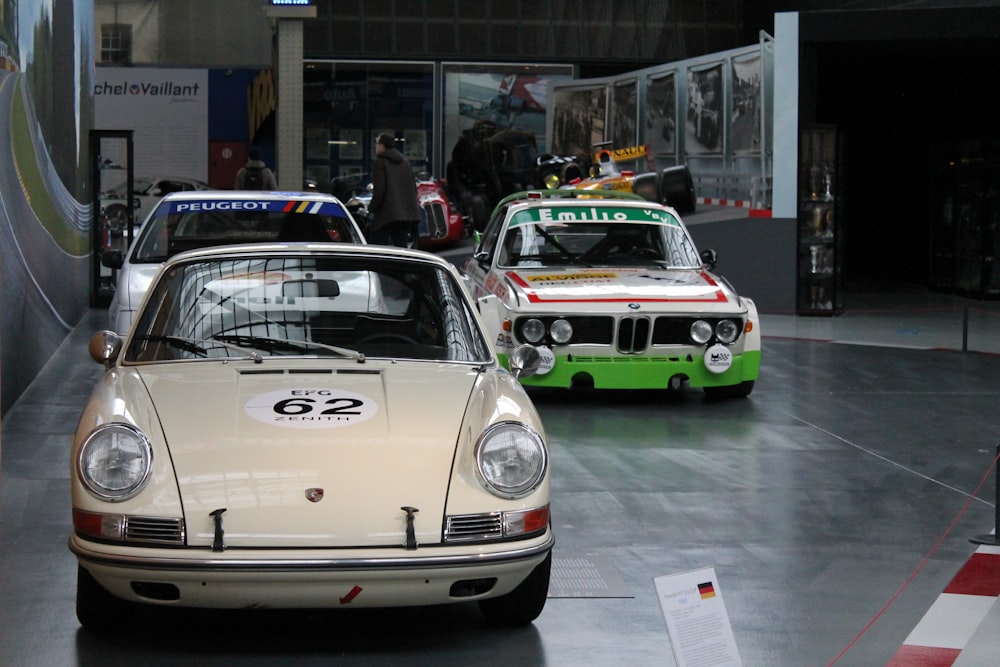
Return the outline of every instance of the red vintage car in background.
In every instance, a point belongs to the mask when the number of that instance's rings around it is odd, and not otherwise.
[[[421,210],[421,218],[419,226],[419,247],[423,249],[433,249],[453,244],[466,236],[466,227],[461,214],[453,205],[445,189],[438,180],[418,180],[417,185],[418,198]]]
[[[421,215],[419,223],[419,240],[417,248],[431,250],[448,246],[458,241],[467,235],[466,221],[457,207],[449,197],[444,182],[426,177],[418,177],[416,183]],[[371,200],[371,186],[366,173],[349,177],[334,179],[331,183],[331,193],[340,198],[364,232],[367,228],[369,213],[368,207]]]

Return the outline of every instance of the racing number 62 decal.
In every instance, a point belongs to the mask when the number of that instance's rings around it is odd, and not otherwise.
[[[245,404],[245,412],[255,420],[281,427],[314,429],[319,428],[330,428],[355,424],[368,420],[378,412],[377,403],[367,396],[339,389],[319,388],[296,388],[270,392],[252,397]]]

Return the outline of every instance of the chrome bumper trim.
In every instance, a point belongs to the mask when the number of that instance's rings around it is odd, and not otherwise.
[[[537,545],[496,553],[422,556],[378,558],[270,558],[266,559],[244,558],[192,558],[148,557],[110,554],[92,549],[87,542],[71,536],[69,540],[69,549],[83,562],[125,568],[170,571],[291,572],[340,571],[378,571],[472,567],[522,561],[546,554],[554,547],[554,536],[550,533],[545,541]],[[206,549],[205,554],[213,553]]]

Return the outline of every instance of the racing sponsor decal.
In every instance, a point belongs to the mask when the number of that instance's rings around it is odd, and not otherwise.
[[[662,223],[677,226],[679,222],[667,211],[639,207],[585,206],[557,206],[543,207],[539,206],[525,209],[517,212],[511,222],[512,227],[517,225],[539,223],[604,222],[602,223],[624,221]]]
[[[549,347],[545,346],[537,346],[537,350],[540,356],[540,364],[535,374],[541,376],[548,374],[555,367],[555,355]]]
[[[505,274],[512,283],[520,287],[529,302],[538,304],[579,303],[726,303],[727,299],[722,289],[711,276],[703,272],[688,272],[689,279],[685,280],[664,274],[664,280],[657,279],[647,270],[623,269],[612,272],[532,273],[521,271],[510,271]]]
[[[487,292],[495,294],[500,300],[505,300],[508,294],[508,289],[506,285],[498,279],[495,275],[491,273],[487,277],[485,283],[485,288]]]
[[[205,199],[203,200],[188,200],[165,202],[160,207],[166,206],[167,210],[160,214],[177,214],[216,211],[266,211],[278,213],[303,213],[341,217],[345,217],[344,209],[332,202],[275,199],[271,200],[236,199],[231,200],[219,199]]]
[[[294,388],[274,391],[252,397],[245,403],[244,409],[247,415],[258,421],[280,427],[303,429],[320,429],[354,425],[371,419],[378,411],[378,404],[369,397],[341,389],[319,388]]]
[[[512,349],[514,346],[512,337],[508,334],[503,333],[505,332],[500,332],[497,336],[495,342],[495,346],[499,349]]]
[[[534,282],[581,281],[607,279],[613,279],[618,277],[617,273],[608,272],[603,273],[579,273],[557,274],[528,275],[527,279],[529,283]]]
[[[725,346],[720,344],[715,344],[706,349],[704,356],[704,362],[707,369],[711,372],[717,374],[725,373],[732,365],[733,357],[731,350]]]
[[[646,157],[648,150],[646,145],[639,145],[625,148],[613,149],[611,152],[612,157],[616,162],[621,161],[633,160]]]

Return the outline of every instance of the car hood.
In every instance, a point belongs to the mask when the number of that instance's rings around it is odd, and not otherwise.
[[[663,309],[674,311],[687,309],[698,312],[730,312],[744,308],[738,296],[723,280],[704,270],[606,267],[602,268],[521,268],[504,271],[505,282],[510,291],[509,298],[516,301],[516,307],[522,310],[550,311],[563,309],[620,310],[625,305],[644,311]]]
[[[305,360],[284,364],[272,359],[258,365],[195,363],[143,367],[138,371],[155,407],[176,476],[191,545],[211,545],[215,528],[210,513],[221,508],[226,546],[317,547],[402,546],[406,532],[405,506],[416,507],[415,527],[418,543],[439,543],[455,451],[470,395],[477,384],[477,370],[462,365],[370,361],[362,365],[338,366]]]

